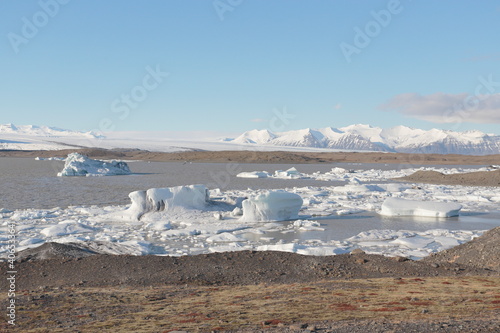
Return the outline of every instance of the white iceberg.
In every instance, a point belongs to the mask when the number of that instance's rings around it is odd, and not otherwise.
[[[459,212],[462,208],[461,204],[453,203],[409,200],[398,198],[387,198],[383,203],[379,214],[387,216],[411,216],[434,217],[447,217],[458,216]]]
[[[305,177],[294,167],[292,167],[287,170],[283,171],[284,170],[279,170],[275,171],[274,176],[276,178],[296,179]]]
[[[302,206],[303,202],[302,198],[298,194],[282,191],[270,191],[245,200],[242,202],[243,210],[243,215],[240,220],[241,221],[251,222],[274,221],[281,221],[294,219],[298,219],[298,213]]]
[[[129,196],[132,202],[131,206],[127,210],[127,214],[132,218],[136,220],[140,219],[141,216],[148,212],[155,211],[167,211],[179,207],[190,209],[204,209],[209,200],[209,191],[205,185],[189,185],[187,186],[180,186],[165,188],[153,188],[146,191],[135,191],[130,193]]]
[[[35,160],[40,161],[64,161],[65,159],[66,158],[56,157],[50,157],[46,158],[40,157],[36,157]]]
[[[126,162],[118,161],[112,161],[108,162],[92,159],[78,153],[73,153],[68,155],[63,170],[56,175],[59,176],[101,176],[124,175],[132,174]]]
[[[337,167],[335,167],[331,169],[329,173],[334,174],[344,174],[349,172],[349,171],[343,168]]]
[[[297,220],[291,225],[301,231],[324,231],[325,229],[321,227],[320,223],[316,221],[301,220]]]
[[[243,178],[267,178],[271,176],[268,172],[264,171],[254,171],[252,172],[242,172],[236,175],[236,177]]]

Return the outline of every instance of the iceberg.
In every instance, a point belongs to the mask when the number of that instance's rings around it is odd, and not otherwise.
[[[271,176],[268,172],[264,171],[254,171],[252,172],[242,172],[236,175],[236,177],[243,178],[267,178]]]
[[[287,170],[283,171],[284,170],[279,170],[275,171],[274,177],[277,178],[288,178],[292,179],[301,178],[303,177],[301,173],[294,167],[292,167]]]
[[[68,154],[63,170],[56,175],[59,176],[101,176],[124,175],[132,174],[126,162],[118,161],[112,161],[108,162],[92,159],[84,155],[77,153]]]
[[[434,217],[447,217],[458,216],[459,212],[462,208],[462,205],[455,203],[436,202],[424,201],[408,200],[399,198],[387,198],[383,203],[379,214],[387,216],[411,216]]]
[[[196,185],[180,186],[165,188],[153,188],[146,191],[135,191],[130,193],[129,196],[132,202],[131,206],[127,209],[127,213],[135,220],[139,220],[141,216],[150,211],[167,211],[179,207],[190,209],[204,209],[209,200],[209,192],[206,185]]]
[[[243,214],[239,221],[252,222],[277,221],[289,220],[298,218],[298,213],[302,206],[303,202],[302,198],[297,194],[284,191],[270,191],[245,200],[242,202]]]

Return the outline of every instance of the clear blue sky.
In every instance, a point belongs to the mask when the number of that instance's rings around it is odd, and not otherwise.
[[[451,0],[435,1],[357,1],[221,0],[212,1],[168,0],[131,1],[67,0],[13,1],[1,0],[0,5],[0,123],[47,125],[77,130],[96,129],[170,131],[205,130],[238,132],[256,128],[269,128],[276,110],[293,115],[279,129],[287,130],[303,128],[340,127],[356,123],[364,123],[382,127],[402,125],[427,129],[438,128],[461,130],[476,129],[500,134],[500,2]],[[465,102],[470,105],[453,110],[453,106]],[[479,77],[491,82],[486,87]],[[372,12],[379,13],[377,22]],[[151,71],[159,71],[155,79]]]

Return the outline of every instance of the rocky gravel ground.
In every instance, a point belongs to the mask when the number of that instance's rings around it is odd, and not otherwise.
[[[104,149],[76,147],[72,149],[45,151],[32,151],[6,150],[0,151],[0,157],[64,157],[76,151],[93,158],[102,159],[114,159],[181,162],[187,161],[194,162],[213,162],[224,163],[228,162],[249,163],[331,163],[339,162],[356,163],[389,163],[402,164],[410,168],[422,165],[484,165],[499,164],[500,155],[489,155],[479,156],[447,154],[406,154],[402,153],[354,152],[301,152],[279,151],[246,151],[242,150],[234,151],[191,151],[168,153],[147,151],[136,149],[118,149],[108,150]]]
[[[14,328],[2,323],[0,331],[12,330],[22,332],[169,332],[173,331],[202,332],[432,332],[500,332],[500,226],[469,242],[419,261],[398,257],[392,258],[367,254],[357,249],[350,254],[324,257],[305,256],[291,253],[244,251],[180,257],[140,256],[115,256],[95,254],[81,246],[50,243],[20,253],[17,265],[18,315],[19,326]],[[0,279],[0,289],[8,290],[7,279]],[[4,309],[8,300],[2,299],[0,305]]]
[[[434,171],[418,171],[411,175],[395,179],[399,181],[418,183],[425,183],[449,185],[476,186],[486,186],[495,187],[500,186],[500,170],[496,170],[492,171],[482,171],[466,173],[452,174],[447,175]]]

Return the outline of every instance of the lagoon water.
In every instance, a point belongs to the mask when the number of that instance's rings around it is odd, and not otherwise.
[[[0,199],[0,208],[12,209],[43,208],[65,207],[75,205],[105,205],[126,204],[131,203],[127,195],[132,191],[192,184],[205,184],[211,189],[218,188],[222,190],[237,189],[274,189],[309,186],[331,186],[344,184],[341,182],[330,182],[302,179],[294,180],[272,179],[257,179],[237,178],[236,174],[245,171],[265,170],[271,172],[288,169],[293,165],[267,164],[195,163],[161,162],[129,162],[129,167],[134,174],[125,176],[91,177],[56,177],[57,173],[63,169],[64,161],[37,160],[29,158],[0,158],[0,185],[2,189]],[[332,168],[332,164],[320,164],[318,165],[300,165],[299,169],[304,172],[327,171]]]
[[[264,170],[272,173],[276,170],[285,170],[293,166],[303,173],[326,172],[333,167],[342,167],[348,169],[401,169],[409,165],[359,164],[301,164],[297,165],[283,164],[184,163],[170,162],[128,162],[134,174],[129,176],[91,177],[57,177],[56,174],[62,169],[64,161],[39,161],[29,158],[0,158],[0,182],[1,188],[0,207],[12,210],[33,208],[40,209],[63,208],[76,205],[125,205],[130,203],[128,196],[131,191],[199,183],[224,190],[269,189],[279,189],[309,186],[342,186],[344,182],[334,181],[321,181],[309,179],[252,179],[235,177],[238,172]],[[383,217],[374,212],[365,212],[357,214],[330,217],[318,219],[326,231],[313,231],[297,234],[279,234],[282,239],[302,237],[324,240],[339,240],[355,235],[364,230],[377,229],[410,230],[421,231],[438,228],[453,230],[485,230],[500,225],[500,216],[496,213],[487,212],[465,213],[458,217],[442,219],[407,217]],[[252,238],[259,235],[247,235]]]
[[[406,164],[371,164],[349,163],[315,164],[301,164],[211,163],[149,162],[128,162],[133,175],[100,177],[56,177],[57,173],[63,169],[64,161],[37,160],[30,158],[12,158],[0,157],[0,184],[1,188],[0,203],[0,208],[12,209],[25,209],[29,208],[48,209],[56,207],[63,208],[74,205],[105,205],[126,204],[131,203],[127,195],[132,191],[192,184],[206,184],[210,189],[219,188],[223,190],[267,189],[279,189],[309,186],[339,186],[345,183],[336,181],[321,181],[309,179],[258,179],[239,178],[235,175],[242,172],[266,170],[271,173],[277,170],[285,170],[291,167],[295,167],[302,173],[312,173],[317,171],[326,172],[333,167],[361,170],[374,169],[386,170],[413,167]],[[478,168],[482,166],[466,166],[470,168]]]
[[[252,164],[212,163],[128,162],[133,174],[125,176],[89,177],[57,177],[65,162],[17,158],[0,158],[0,257],[5,254],[7,223],[16,223],[20,249],[36,246],[47,241],[69,242],[74,241],[105,241],[116,254],[140,254],[185,255],[246,249],[291,251],[303,254],[326,255],[348,251],[359,247],[371,253],[408,256],[417,259],[480,235],[482,230],[487,230],[500,225],[500,211],[494,197],[500,196],[497,188],[467,188],[425,185],[421,191],[402,184],[405,196],[425,200],[433,200],[436,195],[438,200],[454,200],[453,196],[468,208],[463,210],[457,218],[381,217],[376,211],[386,196],[400,195],[400,185],[387,184],[396,172],[391,171],[419,167],[414,165],[352,164]],[[106,214],[122,212],[130,202],[128,195],[131,191],[189,184],[205,184],[211,189],[219,189],[224,193],[241,197],[252,195],[261,189],[288,189],[301,194],[308,203],[299,218],[306,221],[259,222],[243,223],[226,211],[223,220],[213,217],[220,206],[216,203],[205,211],[152,215],[150,221],[129,221]],[[323,175],[335,167],[358,170],[349,176],[351,180],[359,178],[392,189],[385,192],[350,193],[342,177],[333,177],[334,181],[321,181],[313,179],[245,178],[235,177],[239,172],[286,170],[293,166],[303,173],[310,174],[319,171]],[[337,215],[317,216],[326,214],[330,205],[345,211]],[[172,223],[167,227],[154,228],[157,217],[160,223]],[[115,244],[126,244],[125,248],[117,249]],[[390,170],[381,173],[379,169]]]

